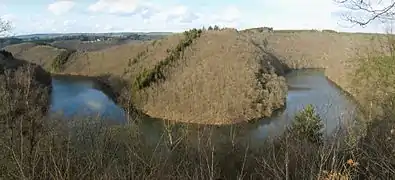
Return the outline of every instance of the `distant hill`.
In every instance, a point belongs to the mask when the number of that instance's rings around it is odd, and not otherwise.
[[[52,71],[52,65],[55,58],[68,51],[68,50],[46,45],[39,45],[32,43],[23,43],[19,44],[8,46],[4,48],[7,51],[12,53],[16,58],[29,61],[30,62],[37,64],[41,66],[48,71]]]
[[[153,35],[164,35],[165,36],[175,34],[172,32],[135,32],[138,34]]]
[[[121,33],[69,33],[63,34],[59,33],[47,34],[39,34],[21,35],[13,37],[0,38],[0,48],[2,48],[11,45],[23,43],[35,43],[41,45],[50,45],[54,46],[58,48],[63,48],[71,50],[84,51],[88,51],[104,49],[112,46],[117,45],[153,40],[162,38],[170,33],[159,32],[141,33],[133,33],[123,32]]]
[[[114,32],[112,33],[49,33],[37,34],[19,35],[15,36],[15,38],[26,39],[36,38],[43,39],[48,39],[66,36],[82,36],[80,35],[89,36],[97,36],[110,37],[114,37],[127,36],[135,34],[141,35],[154,36],[159,35],[161,36],[166,35],[170,35],[174,33],[168,32]]]

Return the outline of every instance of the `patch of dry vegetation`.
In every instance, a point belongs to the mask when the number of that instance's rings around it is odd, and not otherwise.
[[[16,59],[9,53],[4,51],[0,51],[0,118],[0,130],[1,136],[0,145],[1,153],[0,157],[1,175],[4,179],[3,173],[15,173],[13,167],[18,166],[21,168],[26,165],[31,167],[34,163],[34,159],[32,159],[35,153],[34,148],[39,141],[36,139],[25,139],[29,146],[29,147],[20,145],[24,141],[15,137],[20,136],[27,136],[38,135],[42,133],[43,127],[42,117],[46,114],[48,109],[50,100],[49,97],[52,87],[50,74],[44,71],[40,66]],[[30,157],[27,164],[14,164],[8,160],[13,157],[22,159],[28,157]],[[8,149],[18,147],[23,151],[27,154],[21,153],[10,156]],[[5,139],[9,137],[8,141]]]
[[[109,48],[100,51],[86,52],[78,52],[71,56],[63,73],[73,73],[88,74],[93,76],[108,73],[114,75],[121,76],[129,80],[146,69],[151,69],[165,57],[169,54],[166,50],[174,48],[183,37],[182,35],[174,35],[172,36],[168,36],[164,38],[153,41],[148,41],[137,44],[127,44]]]
[[[61,49],[57,48],[47,45],[39,45],[31,43],[21,43],[23,44],[19,44],[5,47],[4,49],[12,53],[17,58],[21,59],[37,64],[41,66],[48,71],[51,71],[53,68],[54,61],[58,61],[56,59],[65,54],[69,54],[69,51],[65,49]]]
[[[261,32],[253,29],[240,32],[234,29],[223,29],[216,31],[205,31],[185,45],[181,45],[190,40],[183,34],[178,34],[154,41],[143,42],[139,44],[126,44],[98,51],[88,52],[76,52],[69,57],[67,62],[61,61],[62,67],[60,73],[66,73],[93,76],[101,76],[106,73],[113,77],[120,78],[128,82],[122,92],[127,100],[128,108],[132,104],[151,116],[172,120],[203,123],[229,123],[252,119],[262,116],[270,116],[272,111],[284,105],[284,99],[286,95],[286,87],[282,76],[288,69],[309,68],[325,68],[327,77],[353,96],[357,96],[357,91],[351,83],[351,75],[359,68],[361,63],[358,59],[366,57],[367,52],[383,53],[388,50],[383,47],[383,42],[387,40],[384,35],[335,33],[314,31],[270,32]],[[36,46],[26,52],[38,51],[47,46]],[[46,68],[48,58],[37,58]],[[50,56],[47,48],[46,53],[38,53],[38,56]],[[34,54],[23,53],[33,57]]]
[[[71,50],[66,50],[64,51],[63,51],[54,58],[56,59],[53,59],[51,64],[52,70],[53,71],[58,72],[63,70],[65,65],[72,54],[76,52],[77,51]]]
[[[137,119],[129,126],[119,127],[109,126],[87,119],[78,119],[69,123],[43,117],[39,107],[47,101],[38,101],[44,97],[37,95],[41,88],[30,88],[29,70],[12,71],[14,75],[4,73],[0,77],[4,83],[0,84],[0,97],[3,102],[0,111],[3,115],[0,123],[0,179],[321,179],[392,179],[395,175],[395,157],[394,88],[394,58],[383,53],[374,56],[368,55],[365,60],[352,58],[352,62],[358,61],[352,83],[359,83],[359,91],[366,87],[364,97],[377,105],[381,103],[386,105],[381,114],[369,120],[365,133],[355,133],[353,129],[341,129],[332,137],[322,139],[322,134],[317,132],[321,127],[319,118],[314,115],[314,110],[310,107],[296,117],[297,121],[288,132],[279,137],[265,141],[262,146],[254,146],[238,136],[244,131],[243,127],[236,125],[215,134],[216,126],[182,126],[178,128],[164,120],[160,137],[152,141],[150,137],[153,133],[145,132]],[[311,59],[300,60],[301,54],[296,46],[285,58],[278,57],[279,64],[273,65],[277,57],[275,51],[265,51],[269,43],[257,43],[258,38],[252,39],[245,35],[234,31],[212,31],[204,33],[183,51],[183,56],[165,71],[166,79],[142,89],[140,93],[149,95],[143,102],[142,107],[148,106],[164,108],[153,104],[154,97],[162,102],[181,102],[211,102],[203,98],[207,95],[217,103],[209,104],[218,110],[233,107],[231,103],[240,104],[235,99],[249,98],[248,90],[257,87],[266,91],[274,98],[278,90],[269,87],[279,87],[269,83],[278,83],[277,74],[283,73],[275,66],[282,64],[300,67],[295,61],[303,63],[307,66],[327,65],[328,69],[339,66],[324,64],[332,59],[328,57],[320,59],[318,55],[308,54]],[[125,72],[117,72],[130,80],[143,71],[133,72],[133,64]],[[136,62],[142,65],[151,57],[143,53]],[[163,56],[148,67],[153,68],[163,60]],[[102,75],[106,68],[97,68],[94,73]],[[209,111],[211,115],[223,115],[222,112]],[[199,103],[199,111],[206,110],[203,103]],[[229,104],[220,104],[224,97]],[[180,95],[192,99],[179,99]],[[315,65],[313,58],[319,58]],[[214,51],[211,47],[221,47]],[[220,91],[221,86],[228,91]],[[247,93],[245,97],[237,93]],[[213,93],[220,97],[210,97]],[[150,53],[141,47],[142,52]],[[288,48],[279,49],[283,50],[286,54]],[[194,94],[182,94],[189,91]],[[126,65],[129,58],[124,58]],[[163,47],[165,56],[167,48]],[[307,45],[317,45],[311,42]],[[233,55],[238,58],[231,57],[228,53]],[[187,90],[180,90],[181,86]],[[173,47],[178,47],[176,42]],[[67,62],[71,64],[78,62]]]
[[[79,40],[64,40],[60,41],[56,41],[51,43],[52,46],[59,48],[72,50],[79,51],[95,51],[104,49],[119,45],[125,44],[129,42],[128,41],[112,40],[108,40],[93,42],[86,42]]]
[[[388,45],[388,36],[381,34],[360,34],[342,33],[312,32],[304,31],[288,33],[284,32],[264,33],[258,33],[248,30],[243,32],[247,36],[252,38],[255,43],[265,46],[268,52],[269,52],[284,65],[292,69],[309,68],[325,68],[325,73],[327,77],[338,85],[344,90],[352,95],[359,101],[363,99],[356,90],[356,84],[352,83],[355,73],[359,68],[363,62],[362,60],[377,54],[388,54],[392,51]]]
[[[392,151],[395,147],[393,141],[388,139],[392,137],[390,126],[379,130],[373,125],[366,137],[361,139],[348,131],[338,131],[332,138],[322,139],[322,134],[317,133],[316,123],[323,123],[316,116],[313,109],[308,109],[297,116],[299,123],[284,135],[261,142],[259,146],[255,146],[238,137],[243,130],[241,126],[236,125],[219,131],[217,127],[211,126],[202,126],[196,127],[190,125],[175,127],[162,120],[157,132],[144,131],[141,121],[135,121],[127,126],[109,126],[101,119],[71,119],[64,121],[37,116],[33,119],[26,118],[30,114],[22,114],[26,117],[20,121],[11,116],[6,116],[5,120],[12,122],[20,126],[6,126],[0,123],[0,130],[4,133],[0,138],[0,178],[5,179],[137,179],[267,179],[385,179],[393,177],[395,168],[394,164],[395,160]],[[31,122],[38,122],[42,125],[40,129],[30,125]],[[17,99],[8,99],[7,103],[14,104],[21,101]],[[321,143],[316,143],[319,137]],[[30,106],[33,110],[36,106]]]
[[[352,81],[353,89],[360,103],[366,107],[367,114],[372,117],[381,116],[385,116],[386,111],[394,110],[388,108],[392,108],[395,103],[395,56],[376,55],[365,59],[359,59],[361,63],[360,67],[351,75],[353,76]],[[381,120],[384,117],[380,117]]]
[[[286,92],[286,88],[284,78],[278,76],[272,71],[271,67],[263,57],[261,49],[257,48],[235,30],[225,30],[223,31],[204,31],[200,37],[196,39],[193,44],[185,49],[179,61],[167,70],[164,74],[166,81],[153,85],[142,92],[143,99],[140,107],[149,115],[165,119],[198,123],[213,123],[224,124],[244,121],[265,116],[270,116],[273,110],[279,108],[283,105]]]
[[[285,79],[276,75],[277,70],[268,62],[261,49],[257,47],[233,29],[224,29],[220,31],[210,31],[190,30],[191,34],[186,33],[169,36],[163,39],[138,44],[118,46],[100,51],[83,53],[79,52],[72,55],[66,64],[63,73],[77,73],[93,76],[97,76],[107,73],[128,80],[132,86],[129,90],[132,96],[133,104],[150,116],[172,120],[200,123],[232,123],[271,115],[272,111],[283,106],[286,92]]]
[[[21,44],[10,45],[5,47],[4,50],[5,50],[12,53],[15,57],[18,57],[20,53],[24,53],[23,52],[28,50],[33,47],[37,46],[37,44],[35,43],[19,43]]]
[[[199,38],[203,30],[192,29],[192,30],[184,32],[184,39],[179,42],[175,49],[168,49],[168,55],[151,69],[144,69],[144,71],[136,76],[133,81],[133,86],[136,90],[140,90],[144,88],[148,87],[152,84],[160,81],[165,80],[166,72],[168,68],[177,64],[177,61],[181,59],[184,54],[185,49],[192,45],[195,39]],[[146,52],[140,52],[137,56],[133,61],[137,61],[144,56]]]

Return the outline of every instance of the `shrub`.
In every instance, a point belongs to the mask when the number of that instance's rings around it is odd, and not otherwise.
[[[320,117],[315,111],[314,107],[311,104],[307,106],[295,116],[295,119],[291,127],[291,133],[297,137],[301,140],[305,140],[311,143],[318,144],[322,144],[323,138],[323,133],[320,131],[322,130],[324,126]]]
[[[146,51],[142,51],[137,54],[136,57],[135,56],[131,62],[130,60],[129,67],[131,64],[135,64],[136,63],[145,56],[148,51],[148,49],[144,50]]]
[[[218,31],[219,30],[219,26],[215,25],[214,28],[215,31]]]
[[[384,111],[393,111],[394,106],[395,102],[395,63],[395,58],[391,56],[373,56],[366,59],[361,59],[359,60],[361,64],[355,72],[352,77],[353,77],[352,84],[361,101],[361,104],[366,107],[368,107],[369,112],[368,112],[371,117],[385,115],[383,114],[388,113]]]
[[[9,52],[4,50],[0,50],[0,54],[1,54],[6,58],[8,58],[13,57],[12,53]]]

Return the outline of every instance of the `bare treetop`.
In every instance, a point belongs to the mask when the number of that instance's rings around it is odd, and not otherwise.
[[[344,14],[343,13],[343,18],[351,23],[361,25],[359,26],[364,26],[376,20],[382,21],[382,22],[395,20],[395,8],[394,10],[395,4],[395,0],[333,0],[350,11]]]
[[[4,20],[0,18],[0,36],[3,35],[3,34],[11,29],[11,23],[8,21]]]

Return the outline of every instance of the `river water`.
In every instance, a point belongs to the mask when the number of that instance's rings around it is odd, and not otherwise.
[[[305,105],[312,104],[316,108],[317,112],[324,121],[325,127],[324,131],[328,134],[332,133],[341,124],[347,123],[355,117],[356,104],[336,86],[326,79],[322,70],[295,70],[285,75],[289,88],[285,109],[277,112],[273,117],[260,120],[248,123],[242,125],[243,129],[243,137],[253,139],[251,140],[263,139],[273,135],[278,135],[284,132],[285,126],[289,125],[298,111],[302,110]],[[86,79],[72,78],[58,76],[53,78],[53,87],[51,111],[51,116],[61,112],[64,117],[69,117],[78,115],[83,116],[96,116],[111,120],[116,123],[125,123],[127,120],[124,110],[118,106],[106,95],[102,92],[94,82]],[[162,126],[163,122],[151,119],[145,119],[142,124],[143,131],[149,131],[150,136],[160,136],[163,129]],[[226,126],[218,128],[218,132],[229,133],[233,126]]]
[[[57,76],[52,79],[53,88],[51,96],[51,107],[50,109],[51,115],[56,115],[61,114],[61,115],[69,118],[82,116],[87,117],[99,117],[104,119],[108,119],[117,123],[122,123],[126,122],[126,115],[123,109],[113,102],[114,101],[98,88],[99,86],[92,80],[84,78],[76,78],[64,76]]]

